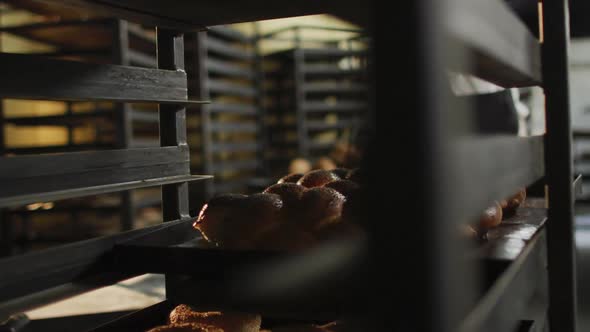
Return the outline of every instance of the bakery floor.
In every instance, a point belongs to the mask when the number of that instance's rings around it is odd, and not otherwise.
[[[59,302],[27,312],[27,316],[33,321],[30,327],[25,329],[26,332],[39,330],[68,332],[72,331],[83,331],[93,326],[107,322],[130,311],[139,309],[163,301],[165,296],[164,275],[147,274],[87,293]],[[80,318],[64,320],[55,317],[75,316]],[[38,330],[35,325],[40,326]]]

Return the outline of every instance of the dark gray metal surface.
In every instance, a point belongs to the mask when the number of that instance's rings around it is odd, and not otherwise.
[[[97,185],[82,187],[70,187],[66,189],[62,189],[43,192],[38,192],[29,194],[15,195],[0,199],[0,207],[15,206],[40,202],[44,202],[63,199],[95,195],[120,191],[143,188],[167,185],[181,184],[186,182],[211,179],[211,176],[185,175],[179,175],[177,176],[171,176],[139,180],[130,181],[119,183],[112,183],[101,185]]]
[[[470,52],[473,56],[473,73],[478,76],[504,87],[535,85],[541,83],[542,79],[540,53],[540,43],[532,34],[525,25],[510,9],[503,1],[496,1],[476,0],[472,1],[458,0],[450,0],[451,7],[449,19],[445,22],[451,36]]]
[[[242,3],[236,2],[208,2],[204,7],[204,3],[187,0],[176,0],[170,4],[155,0],[142,1],[138,0],[115,1],[111,0],[69,0],[56,2],[71,4],[97,13],[114,14],[121,18],[152,25],[156,25],[164,27],[189,28],[203,28],[207,26],[285,17],[325,13],[336,8],[363,8],[360,1],[344,1],[324,0],[311,2],[302,0],[291,1],[288,5],[280,2],[250,1],[246,6]]]
[[[403,123],[387,126],[387,132],[392,135],[390,149],[403,157],[406,162],[388,166],[387,173],[397,175],[387,183],[398,187],[387,200],[393,199],[401,206],[406,206],[416,212],[410,225],[397,224],[388,228],[392,233],[397,226],[402,228],[401,234],[416,234],[411,241],[401,239],[399,246],[392,242],[376,222],[370,228],[376,232],[371,240],[376,241],[373,254],[378,255],[381,250],[389,250],[382,257],[392,258],[400,257],[404,265],[419,261],[410,275],[402,275],[400,281],[389,286],[386,281],[396,273],[386,273],[372,289],[376,291],[383,287],[388,294],[400,294],[406,311],[398,315],[390,309],[372,307],[377,311],[373,316],[393,314],[395,318],[393,330],[437,331],[444,332],[456,331],[467,310],[472,308],[476,287],[477,276],[475,267],[457,258],[469,248],[465,242],[454,236],[450,226],[460,220],[467,221],[466,216],[456,207],[467,197],[456,195],[454,181],[462,175],[453,172],[457,164],[450,156],[452,139],[466,130],[462,127],[451,129],[461,117],[449,104],[450,98],[445,92],[446,80],[444,70],[449,59],[457,49],[449,46],[444,26],[450,8],[447,1],[423,0],[406,2],[396,10],[404,13],[395,20],[393,29],[383,31],[386,22],[378,23],[374,38],[376,62],[376,99],[391,98],[412,111],[404,117]],[[398,82],[403,82],[404,89],[392,89],[390,83],[391,75],[395,71]],[[404,46],[404,53],[390,47],[392,43]],[[394,253],[412,252],[412,258],[406,258]],[[372,272],[377,274],[379,270],[377,263]],[[385,330],[386,324],[382,323],[381,327]]]
[[[520,188],[528,186],[545,175],[544,158],[544,136],[520,137],[505,135],[491,135],[489,136],[472,136],[460,137],[456,139],[452,154],[457,172],[463,175],[454,186],[455,195],[464,199],[463,214],[475,218],[481,211],[492,202],[511,195]],[[478,190],[475,186],[483,186],[486,190]],[[473,179],[479,179],[477,184],[473,183]],[[468,200],[469,204],[464,203]]]
[[[186,109],[180,105],[159,105],[160,121],[160,144],[162,147],[171,146],[176,146],[184,151],[184,159],[189,160],[189,151],[187,143],[186,122]],[[184,73],[184,38],[183,34],[177,31],[162,29],[157,29],[157,46],[158,68],[178,72]],[[190,219],[188,199],[188,182],[182,182],[175,184],[167,185],[162,187],[162,208],[164,221],[177,220],[185,220]],[[190,168],[188,164],[185,172],[190,173]]]
[[[460,331],[513,331],[526,314],[531,298],[541,289],[546,289],[547,285],[542,284],[543,279],[538,276],[545,271],[546,260],[544,247],[545,243],[544,232],[541,232],[519,252],[518,258],[508,267],[479,301],[474,309],[463,322]],[[547,303],[535,303],[539,306],[538,310],[543,314],[547,311]]]
[[[169,147],[167,148],[153,148],[126,150],[115,150],[80,152],[76,153],[21,156],[0,158],[0,182],[3,189],[0,195],[3,199],[13,196],[71,189],[78,189],[85,186],[96,186],[114,184],[120,184],[132,181],[140,181],[172,176],[189,175],[188,147]]]
[[[114,103],[116,124],[115,129],[116,133],[115,146],[120,149],[125,149],[130,147],[130,143],[133,135],[133,128],[131,120],[131,109],[129,104],[121,103]],[[114,20],[112,28],[113,39],[112,52],[112,58],[114,63],[120,65],[130,65],[129,48],[128,22],[120,20]],[[121,202],[120,207],[120,220],[121,230],[129,230],[133,229],[135,213],[135,209],[131,191],[124,191],[120,193]]]
[[[182,71],[141,68],[112,65],[102,65],[60,60],[47,59],[30,56],[4,53],[0,55],[0,69],[3,73],[0,83],[0,96],[10,98],[58,100],[111,100],[125,102],[179,102],[188,103],[187,99],[186,76]],[[28,68],[25,72],[20,68]]]
[[[208,59],[208,53],[209,37],[206,32],[198,32],[192,35],[193,39],[191,45],[192,51],[192,63],[194,67],[193,77],[195,78],[194,93],[199,98],[210,98],[209,87],[209,77],[206,66]],[[220,104],[214,103],[210,105],[202,105],[200,108],[201,133],[200,137],[201,141],[201,151],[204,161],[202,165],[203,172],[207,174],[213,174],[212,162],[213,158],[211,149],[212,139],[210,134],[211,130],[211,109]],[[204,194],[206,198],[211,197],[214,192],[214,184],[211,182],[205,183]],[[235,109],[240,106],[234,106]]]
[[[543,18],[544,40],[542,46],[543,76],[546,108],[546,162],[547,184],[549,188],[549,206],[547,226],[547,237],[549,273],[550,306],[549,317],[550,331],[576,331],[576,270],[573,213],[573,194],[571,186],[573,165],[571,152],[572,136],[569,99],[568,58],[569,37],[568,16],[568,0],[543,1]]]

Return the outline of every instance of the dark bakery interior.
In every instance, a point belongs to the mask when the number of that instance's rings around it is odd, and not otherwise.
[[[397,2],[346,0],[237,1],[153,0],[0,0],[0,332],[68,331],[333,332],[347,331],[526,332],[590,331],[590,168],[590,7],[583,0],[420,0]]]

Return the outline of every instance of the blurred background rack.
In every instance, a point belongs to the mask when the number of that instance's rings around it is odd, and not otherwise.
[[[315,164],[320,157],[328,157],[338,144],[348,147],[354,143],[369,106],[367,71],[368,39],[361,30],[316,26],[301,25],[276,30],[260,36],[261,42],[282,42],[290,46],[286,49],[264,55],[265,85],[269,87],[266,93],[268,109],[267,113],[271,118],[267,131],[269,146],[268,159],[272,170],[283,170],[288,168],[289,161],[294,158],[303,157]],[[317,32],[348,33],[344,36],[336,39],[323,39],[304,37],[306,31]],[[349,167],[344,159],[338,164]]]
[[[205,188],[195,188],[194,192],[206,198],[216,193],[231,192],[248,192],[253,178],[265,176],[265,167],[262,156],[265,145],[262,100],[262,72],[256,36],[250,36],[234,28],[223,26],[209,27],[206,32],[193,33],[187,36],[187,68],[192,78],[189,83],[189,94],[196,97],[212,100],[212,104],[200,107],[200,111],[194,112],[188,117],[190,131],[189,140],[200,158],[193,161],[193,170],[215,175],[215,181],[205,183]]]

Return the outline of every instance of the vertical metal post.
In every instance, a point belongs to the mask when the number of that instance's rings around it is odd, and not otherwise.
[[[294,103],[296,115],[297,128],[298,150],[299,157],[309,158],[309,142],[306,121],[306,114],[303,107],[305,100],[305,93],[303,89],[303,85],[305,81],[305,75],[303,70],[305,60],[303,48],[301,45],[300,27],[295,27],[295,38],[294,61]]]
[[[169,105],[159,104],[160,131],[160,146],[175,146],[184,147],[188,158],[189,152],[187,143],[186,122],[186,110],[184,106],[178,105]],[[183,34],[180,32],[161,28],[157,28],[157,56],[158,68],[170,70],[184,71],[184,45]],[[181,219],[186,220],[190,219],[188,199],[188,183],[184,182],[179,184],[166,185],[162,186],[162,210],[164,221],[169,221]]]
[[[5,209],[0,209],[0,256],[6,254],[8,251],[9,242],[4,242],[12,236],[8,233],[6,233],[10,231],[8,223],[8,216]],[[5,134],[4,111],[4,99],[0,99],[0,157],[4,156],[6,147],[5,142]],[[4,34],[0,32],[0,52],[3,48],[3,38]],[[0,14],[0,26],[3,26],[1,18],[3,17]]]
[[[258,175],[266,176],[268,171],[265,155],[266,147],[266,134],[265,119],[266,113],[264,105],[265,98],[263,82],[264,82],[264,76],[261,51],[259,45],[259,40],[260,32],[258,22],[253,23],[254,31],[254,35],[251,39],[251,43],[255,54],[255,60],[253,66],[255,77],[254,85],[257,92],[257,96],[255,102],[257,113],[256,115],[258,128],[257,135],[257,143]]]
[[[0,256],[8,256],[13,254],[15,249],[14,242],[14,232],[13,221],[8,214],[6,209],[1,209],[0,212]]]
[[[160,146],[174,146],[185,147],[186,159],[190,160],[190,153],[187,142],[186,113],[185,107],[180,105],[169,105],[159,104],[159,111]],[[157,28],[157,58],[158,68],[163,69],[180,71],[184,71],[185,67],[184,56],[184,37],[182,33],[177,31],[160,28]],[[176,220],[188,220],[191,218],[189,212],[189,193],[188,182],[183,183],[167,185],[162,186],[162,213],[164,222]],[[178,276],[166,275],[166,295],[170,294],[175,287],[174,286]],[[190,165],[187,171],[190,171]]]
[[[549,205],[547,225],[547,233],[549,288],[549,314],[550,330],[569,332],[576,330],[576,284],[575,245],[573,215],[572,170],[572,135],[570,119],[568,65],[569,30],[567,0],[543,0],[543,29],[548,33],[543,33],[544,39],[542,46],[542,70],[545,96],[546,122],[545,156],[547,184],[549,188],[548,197]]]
[[[114,106],[114,116],[116,124],[116,147],[122,149],[130,148],[133,132],[130,105],[125,103],[116,103]],[[129,44],[128,22],[121,20],[114,20],[113,25],[113,45],[112,54],[114,63],[122,65],[129,65],[129,58],[128,54]],[[128,190],[120,193],[121,205],[120,204],[121,231],[129,230],[133,228],[135,213],[135,208],[132,196],[132,191]]]
[[[375,63],[378,67],[375,96],[380,108],[387,107],[388,101],[392,100],[412,111],[404,114],[403,121],[380,122],[378,126],[385,128],[388,150],[404,156],[402,161],[387,165],[387,172],[394,175],[388,181],[379,176],[379,185],[394,185],[398,188],[387,201],[393,200],[413,212],[413,222],[393,227],[377,221],[369,226],[374,237],[371,241],[377,255],[400,257],[401,265],[409,268],[402,274],[384,271],[377,263],[373,273],[380,281],[373,286],[376,293],[394,286],[393,297],[404,306],[402,316],[395,320],[393,331],[432,331],[443,332],[458,331],[462,321],[472,307],[476,289],[475,267],[462,258],[468,241],[460,241],[455,228],[458,221],[467,222],[467,217],[460,208],[463,199],[453,185],[460,165],[451,157],[456,136],[463,134],[452,130],[461,123],[458,112],[450,105],[450,91],[445,73],[450,58],[447,53],[455,50],[446,37],[447,1],[428,0],[400,2],[399,15],[392,21],[383,14],[374,30]],[[376,313],[383,317],[391,314],[391,310],[377,308]],[[371,184],[375,184],[376,168],[367,175]],[[389,45],[404,45],[404,52],[397,51]],[[375,201],[370,203],[376,208],[388,204]],[[390,237],[394,233],[401,235],[398,242]],[[390,285],[388,279],[403,279]],[[461,131],[470,129],[467,123]],[[414,234],[410,238],[404,234]]]
[[[194,80],[196,83],[196,89],[199,99],[206,100],[210,99],[209,86],[209,77],[206,65],[208,56],[207,51],[207,31],[200,31],[195,34],[195,40],[193,44],[195,48],[195,73]],[[208,104],[200,105],[201,129],[202,163],[204,174],[212,174],[213,168],[213,155],[211,151],[212,140],[211,123],[211,112]],[[213,181],[206,181],[205,185],[205,199],[211,198],[215,191]]]
[[[0,98],[0,156],[3,156],[5,153],[5,147],[6,149],[5,140],[5,132],[4,111],[4,100]]]
[[[74,145],[74,126],[72,123],[68,123],[66,127],[67,127],[67,145],[72,146]],[[71,116],[72,116],[73,112],[72,107],[72,102],[67,101],[69,102],[66,102],[66,115]]]

